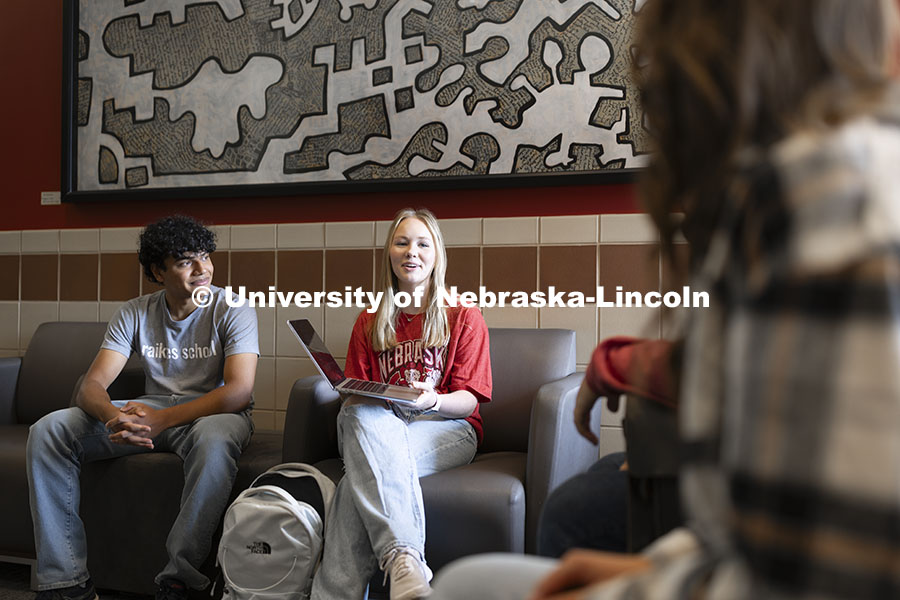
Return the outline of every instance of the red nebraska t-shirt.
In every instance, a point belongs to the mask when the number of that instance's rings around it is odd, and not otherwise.
[[[437,393],[444,394],[464,389],[473,394],[479,403],[490,401],[492,389],[488,330],[478,308],[452,307],[446,309],[450,334],[448,345],[440,348],[424,348],[422,340],[423,313],[410,318],[403,314],[399,315],[395,326],[398,344],[395,348],[379,352],[372,350],[369,334],[375,315],[364,311],[358,316],[352,332],[348,350],[345,371],[347,377],[405,386],[414,381],[427,381],[433,384]],[[483,437],[482,419],[477,405],[472,414],[465,418],[475,429],[479,445]]]

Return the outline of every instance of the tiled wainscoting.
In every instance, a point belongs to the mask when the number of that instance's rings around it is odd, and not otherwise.
[[[553,286],[559,291],[579,291],[593,297],[597,286],[604,286],[609,300],[617,285],[628,291],[645,292],[667,287],[667,271],[661,264],[654,230],[645,215],[599,215],[589,216],[454,219],[441,221],[449,255],[448,284],[476,291],[481,284],[491,291],[537,291]],[[107,320],[124,300],[159,288],[143,278],[136,257],[138,227],[106,229],[48,230],[0,232],[0,357],[22,354],[38,324],[59,320]],[[213,256],[216,285],[247,286],[248,291],[266,291],[273,285],[280,291],[342,291],[348,286],[372,290],[388,221],[217,226],[218,248]],[[261,351],[256,387],[256,420],[261,428],[282,428],[289,391],[295,379],[316,372],[284,324],[288,318],[309,317],[324,335],[328,347],[341,358],[345,354],[351,328],[359,308],[291,308],[258,308]],[[662,331],[658,308],[529,308],[484,308],[488,326],[566,328],[577,331],[577,360],[582,370],[598,340],[616,333],[656,337]],[[622,447],[621,415],[605,414],[601,453]]]

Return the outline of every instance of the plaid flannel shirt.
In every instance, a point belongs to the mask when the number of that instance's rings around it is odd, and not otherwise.
[[[591,591],[590,598],[714,598],[718,599],[841,598],[900,598],[900,90],[893,89],[881,110],[831,131],[797,134],[779,144],[749,170],[742,193],[733,194],[693,288],[711,291],[711,308],[693,310],[687,334],[679,420],[686,453],[681,483],[688,528],[663,537],[648,552],[657,567],[641,577],[619,579]]]

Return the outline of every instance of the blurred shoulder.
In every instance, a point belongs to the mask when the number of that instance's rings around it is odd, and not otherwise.
[[[771,153],[770,159],[791,237],[789,255],[808,266],[835,267],[848,261],[855,261],[900,243],[900,115],[896,121],[870,114],[861,116],[828,130],[799,133],[778,144]]]

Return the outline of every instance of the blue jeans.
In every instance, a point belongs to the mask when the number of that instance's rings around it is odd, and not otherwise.
[[[393,411],[381,404],[345,402],[337,418],[339,446],[344,461],[345,475],[338,484],[326,526],[326,535],[322,562],[313,582],[312,600],[357,599],[367,597],[367,586],[383,558],[395,547],[408,547],[424,560],[425,542],[425,515],[419,478],[469,463],[475,455],[477,441],[473,427],[463,419],[446,419],[433,414],[407,415],[400,409]]]
[[[121,456],[158,451],[173,452],[183,459],[185,479],[179,513],[167,539],[168,562],[156,579],[157,584],[165,578],[178,579],[191,588],[202,589],[210,582],[198,569],[209,553],[212,538],[226,506],[237,470],[237,462],[252,433],[252,422],[246,413],[218,414],[200,418],[190,424],[166,429],[154,439],[154,450],[110,443],[109,432],[103,424],[79,408],[67,408],[50,413],[31,426],[27,446],[27,470],[37,558],[36,577],[39,590],[55,589],[80,584],[88,579],[85,530],[79,515],[80,490],[79,479],[82,464]],[[146,403],[159,407],[160,400],[154,397]],[[174,404],[185,399],[170,398],[168,404]]]
[[[538,530],[537,554],[553,558],[561,557],[567,550],[574,548],[585,548],[615,552],[627,552],[628,474],[620,469],[625,460],[625,452],[607,454],[585,472],[566,481],[550,494],[541,513]]]

